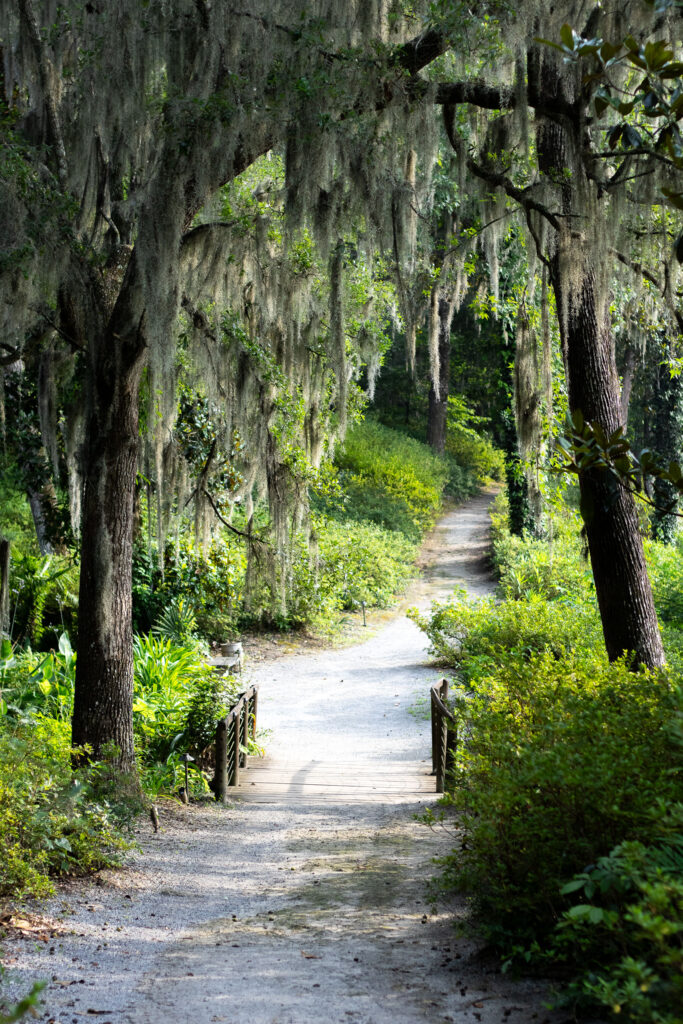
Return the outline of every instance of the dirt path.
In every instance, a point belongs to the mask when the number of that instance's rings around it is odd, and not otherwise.
[[[343,796],[287,785],[279,795],[244,786],[244,797],[231,808],[165,806],[159,835],[142,830],[141,851],[131,869],[71,887],[49,910],[64,914],[64,933],[43,944],[16,942],[6,958],[16,993],[35,977],[50,978],[43,1021],[78,1024],[94,1017],[111,1024],[157,1024],[180,1021],[240,1024],[319,1024],[320,1020],[364,1024],[543,1022],[557,1019],[543,1009],[543,992],[535,983],[514,984],[478,960],[473,944],[455,935],[451,920],[466,913],[463,902],[432,912],[424,889],[433,858],[450,850],[454,839],[443,830],[432,832],[413,817],[432,797],[421,791],[405,803],[381,793],[354,800],[347,783]],[[251,675],[260,685],[260,722],[272,731],[267,743],[272,764],[315,765],[333,783],[377,777],[387,759],[397,766],[397,777],[428,772],[429,722],[419,711],[438,672],[428,666],[423,636],[403,614],[366,642],[352,649],[297,655],[259,666]],[[483,593],[490,587],[482,563],[486,542],[487,496],[445,516],[424,550],[425,574],[411,596],[423,607],[458,584]]]

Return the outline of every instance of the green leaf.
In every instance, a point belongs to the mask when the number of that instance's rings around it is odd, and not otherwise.
[[[585,884],[585,878],[581,877],[577,878],[574,878],[560,889],[560,893],[563,895],[567,895],[577,891],[583,888]]]
[[[607,63],[613,59],[621,49],[621,45],[615,44],[605,40],[600,47],[600,55],[604,63]]]
[[[622,132],[622,139],[631,149],[640,148],[642,145],[642,140],[640,134],[630,125],[624,125]]]
[[[567,49],[574,52],[575,46],[575,40],[574,33],[571,27],[568,23],[564,23],[560,30],[560,37],[562,42]]]
[[[609,105],[609,101],[603,94],[597,93],[594,99],[594,105],[596,114],[599,119],[602,116]]]
[[[664,186],[661,191],[671,204],[678,209],[683,210],[683,192],[677,192]]]
[[[609,148],[613,150],[616,146],[618,142],[621,137],[623,129],[623,125],[616,125],[610,132],[607,139]]]
[[[674,245],[674,253],[678,262],[683,264],[683,231],[678,237]]]

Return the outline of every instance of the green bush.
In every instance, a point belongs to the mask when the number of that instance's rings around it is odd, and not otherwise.
[[[462,813],[463,844],[444,865],[447,884],[472,892],[478,917],[490,941],[507,952],[520,943],[545,942],[569,901],[559,890],[574,875],[624,841],[650,842],[653,806],[680,796],[681,744],[670,725],[683,710],[683,693],[665,677],[633,672],[623,663],[609,665],[603,660],[571,656],[559,659],[547,652],[526,658],[512,652],[493,674],[478,679],[471,693],[454,699],[461,741],[449,791],[453,805]]]
[[[37,556],[29,554],[15,553],[12,558],[10,582],[11,612],[11,630],[13,640],[36,647],[47,647],[54,642],[55,637],[66,631],[74,633],[77,620],[79,577],[79,567],[70,557],[53,555]]]
[[[415,540],[431,526],[441,506],[441,497],[448,478],[448,467],[445,460],[419,441],[369,420],[352,428],[335,458],[336,466],[345,471],[344,486],[362,506],[367,502],[377,505],[376,521],[383,525],[400,530]],[[351,503],[348,513],[350,518],[359,519],[368,518]]]
[[[651,833],[649,845],[634,840],[621,843],[563,887],[562,894],[578,901],[563,914],[547,956],[580,967],[580,972],[564,995],[563,1002],[588,1010],[599,1008],[634,1024],[680,1024],[683,999],[683,803],[667,806],[662,800],[653,809],[647,831]]]
[[[482,482],[476,472],[470,468],[465,468],[454,458],[447,453],[446,460],[449,475],[444,492],[457,502],[461,503],[480,492]]]
[[[680,537],[675,544],[670,545],[653,541],[646,541],[646,554],[655,603],[660,620],[679,631],[683,631],[683,541]]]
[[[196,643],[176,644],[171,640],[149,635],[135,638],[135,687],[133,714],[137,751],[143,787],[152,797],[162,791],[172,793],[184,785],[185,766],[181,756],[188,751],[197,759],[212,741],[217,721],[228,712],[240,690],[240,684],[234,676],[221,676],[206,664],[203,653]],[[208,793],[208,785],[200,763],[192,762],[189,767],[190,790],[198,795]]]
[[[507,501],[502,493],[496,498],[491,511],[494,568],[499,578],[500,591],[504,597],[517,598],[536,594],[549,600],[568,599],[574,602],[594,600],[594,585],[589,561],[584,555],[580,534],[583,526],[577,512],[569,509],[554,509],[548,517],[548,538],[542,540],[516,536],[509,533]]]
[[[340,521],[317,514],[313,516],[312,523],[317,543],[317,556],[312,560],[301,536],[288,581],[288,625],[311,623],[319,628],[331,625],[342,610],[358,610],[363,601],[368,607],[388,607],[413,575],[417,546],[402,534],[387,530],[370,522]]]
[[[479,484],[492,480],[500,481],[504,479],[505,468],[503,452],[499,449],[484,435],[464,425],[449,423],[446,442],[446,451],[462,469],[471,471]]]
[[[569,651],[593,655],[596,661],[606,661],[600,624],[595,607],[582,604],[573,606],[566,602],[550,602],[535,594],[521,600],[506,600],[498,603],[492,598],[468,600],[461,591],[461,597],[455,596],[445,603],[433,603],[429,616],[423,616],[412,608],[408,614],[429,637],[431,653],[450,666],[458,669],[466,683],[473,683],[482,675],[504,666],[510,655],[528,658],[535,654],[546,652],[559,659]]]
[[[170,608],[179,608],[179,601],[186,610],[191,608],[195,621],[192,630],[207,639],[225,639],[234,633],[240,612],[243,593],[246,558],[242,544],[215,537],[205,555],[196,544],[189,534],[183,537],[177,551],[169,546],[167,550],[163,578],[158,563],[157,551],[136,546],[133,561],[133,621],[136,632],[147,633],[161,621]]]
[[[51,876],[81,874],[119,862],[121,854],[129,845],[120,834],[120,811],[107,796],[99,764],[73,771],[68,725],[40,715],[14,717],[4,714],[0,736],[0,846],[4,852],[0,864],[0,894],[17,898],[48,895],[52,890]]]

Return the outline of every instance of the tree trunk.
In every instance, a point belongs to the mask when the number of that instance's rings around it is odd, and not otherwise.
[[[0,536],[0,640],[4,634],[9,636],[10,622],[9,579],[10,575],[10,540]]]
[[[625,652],[633,652],[637,663],[652,668],[664,663],[664,657],[633,497],[607,471],[598,469],[582,474],[580,480],[582,510],[608,658],[613,661]],[[558,309],[566,311],[560,318],[571,412],[580,410],[587,421],[601,425],[608,436],[621,425],[620,391],[614,354],[614,345],[607,317],[599,308],[594,271],[586,256],[581,284],[577,287],[575,270],[565,270],[557,256],[551,263],[551,277]]]
[[[439,360],[438,383],[438,391],[434,386],[434,381],[430,387],[428,417],[428,444],[439,454],[444,454],[446,441],[448,402],[450,377],[451,329],[451,305],[445,298],[441,297],[438,304],[439,327],[438,336],[438,356]]]
[[[563,216],[552,237],[549,270],[559,318],[570,412],[581,411],[586,420],[600,425],[609,437],[622,423],[620,390],[607,300],[600,292],[597,277],[610,263],[608,223],[596,223],[596,217],[606,217],[604,195],[592,208],[585,196],[594,188],[583,161],[583,95],[579,86],[561,67],[558,57],[543,51],[539,82],[548,103],[572,112],[572,116],[540,121],[537,139],[539,169],[556,190]],[[595,469],[580,476],[581,504],[608,659],[615,660],[625,652],[632,652],[636,663],[652,668],[665,662],[633,497],[605,470]],[[530,81],[539,70],[534,57],[530,63]]]
[[[81,547],[78,647],[72,738],[75,746],[88,744],[95,759],[105,754],[126,773],[134,768],[133,722],[132,545],[134,522],[134,496],[137,466],[139,385],[145,357],[144,316],[134,314],[136,302],[134,258],[107,329],[91,344],[92,364],[92,393],[85,466]]]
[[[659,356],[655,369],[655,375],[650,403],[650,428],[651,446],[662,461],[666,464],[680,459],[683,421],[683,380],[680,375],[672,377],[668,361],[661,363],[661,355],[668,359],[674,357],[673,344],[662,352],[657,351]],[[678,491],[670,481],[655,478],[653,485],[653,499],[656,506],[652,521],[652,532],[654,538],[665,543],[673,543],[676,537],[678,522],[675,512],[678,506]]]
[[[622,381],[620,401],[621,422],[625,429],[628,423],[628,419],[630,399],[635,373],[636,361],[636,350],[629,344],[626,349],[624,360],[624,369],[622,377]]]

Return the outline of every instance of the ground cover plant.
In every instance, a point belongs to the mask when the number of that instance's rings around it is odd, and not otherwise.
[[[468,602],[460,595],[416,619],[431,640],[433,652],[459,673],[453,705],[458,721],[458,751],[445,802],[459,813],[460,843],[441,865],[440,890],[469,892],[477,926],[510,968],[550,970],[562,978],[560,1001],[579,1011],[601,1012],[639,1024],[680,1022],[683,915],[683,688],[676,658],[681,645],[677,624],[676,573],[665,573],[677,554],[653,542],[648,548],[657,601],[668,624],[671,667],[650,673],[623,660],[608,664],[591,586],[586,574],[573,512],[565,510],[555,518],[553,542],[509,537],[500,505],[494,510],[494,558],[501,575],[499,601]]]

